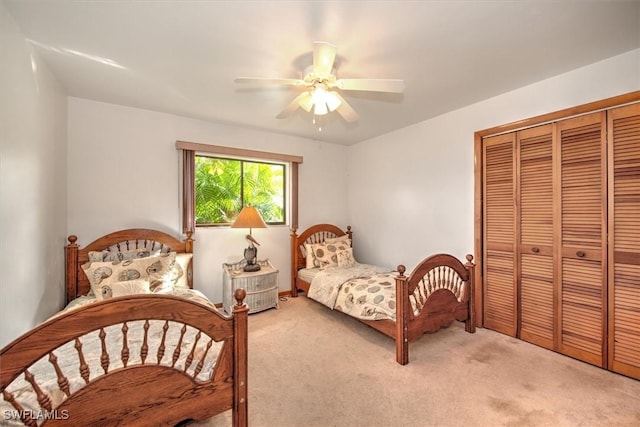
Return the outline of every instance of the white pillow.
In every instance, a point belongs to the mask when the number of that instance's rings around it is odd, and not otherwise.
[[[314,262],[315,259],[311,244],[306,244],[305,242],[304,246],[306,254],[306,268],[312,268],[316,267],[315,263]]]
[[[104,300],[120,296],[138,294],[146,294],[151,293],[149,281],[145,279],[140,279],[136,280],[132,280],[112,283],[103,285],[101,288],[101,293],[99,299]]]
[[[333,238],[326,239],[323,243],[327,244],[344,243],[348,243],[350,247],[351,245],[351,240],[348,235],[345,234],[345,235]]]

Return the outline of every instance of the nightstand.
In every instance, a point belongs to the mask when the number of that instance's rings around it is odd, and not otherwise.
[[[253,313],[268,309],[273,307],[278,308],[278,293],[279,289],[278,278],[278,271],[267,258],[256,262],[262,267],[259,271],[253,272],[245,272],[242,268],[247,264],[245,260],[235,263],[223,263],[223,306],[226,313],[231,314],[234,303],[233,299],[233,295],[236,289],[241,288],[245,289],[247,293],[244,303],[249,307],[249,313]]]

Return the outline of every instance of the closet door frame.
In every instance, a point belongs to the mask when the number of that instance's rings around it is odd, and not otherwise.
[[[640,91],[637,91],[577,106],[490,128],[475,132],[474,139],[474,249],[477,268],[475,268],[475,300],[476,326],[484,327],[484,321],[483,317],[484,309],[483,303],[484,287],[483,273],[484,269],[483,248],[484,235],[483,206],[483,138],[494,135],[510,132],[585,114],[608,109],[640,101]]]

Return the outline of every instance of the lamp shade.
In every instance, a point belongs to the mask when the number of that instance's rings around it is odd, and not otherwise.
[[[266,228],[267,226],[260,215],[256,208],[252,206],[245,206],[241,211],[237,217],[235,221],[231,226],[231,228]]]

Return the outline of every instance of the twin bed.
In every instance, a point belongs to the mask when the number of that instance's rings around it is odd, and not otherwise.
[[[70,236],[66,248],[66,272],[67,308],[6,346],[0,353],[0,388],[4,397],[0,405],[4,423],[34,426],[63,424],[92,426],[175,425],[187,420],[202,420],[232,409],[233,426],[247,426],[247,309],[243,302],[245,291],[238,289],[235,295],[236,303],[231,317],[223,316],[205,296],[192,288],[192,240],[190,234],[184,242],[159,230],[131,229],[109,234],[80,249],[76,236]]]
[[[396,343],[396,361],[403,366],[409,362],[408,344],[428,332],[434,332],[441,328],[449,326],[454,320],[465,322],[465,331],[475,333],[473,256],[467,255],[465,264],[449,254],[439,254],[427,257],[416,266],[410,274],[406,275],[406,268],[400,264],[394,272],[387,268],[357,263],[353,257],[351,226],[345,231],[331,224],[318,224],[310,227],[298,235],[293,228],[291,235],[291,295],[295,297],[301,290],[309,297],[331,308],[348,314],[394,339]]]

